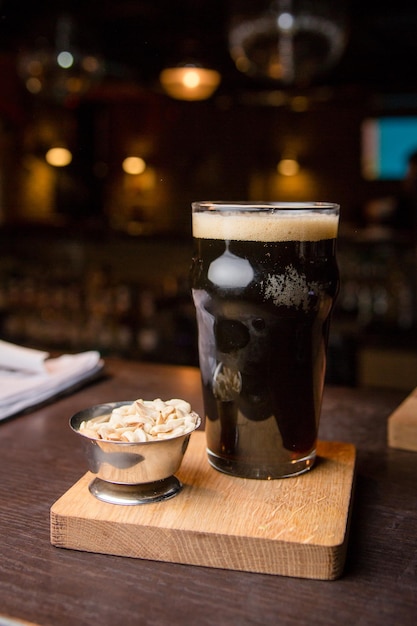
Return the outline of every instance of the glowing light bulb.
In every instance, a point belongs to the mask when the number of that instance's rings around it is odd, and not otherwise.
[[[294,24],[294,16],[287,12],[283,12],[278,16],[278,20],[277,20],[279,28],[284,31],[290,31]]]
[[[66,148],[62,147],[55,147],[48,150],[45,156],[47,163],[55,167],[63,167],[71,163],[72,159],[72,155],[71,151]]]
[[[131,156],[125,158],[122,164],[123,171],[128,174],[133,175],[138,175],[144,172],[146,168],[146,162],[140,157]]]
[[[182,67],[167,68],[161,72],[160,77],[161,83],[167,94],[174,98],[182,100],[203,100],[209,98],[214,92],[220,84],[221,76],[217,71],[205,68],[190,66],[180,66]]]
[[[200,78],[197,71],[192,69],[185,71],[183,78],[183,85],[189,89],[195,89],[201,83]]]
[[[74,58],[72,54],[68,51],[61,51],[57,56],[57,62],[60,67],[64,69],[69,69],[74,63]]]
[[[292,176],[297,175],[300,169],[300,166],[297,160],[292,158],[284,158],[278,163],[277,168],[278,173],[284,176]]]

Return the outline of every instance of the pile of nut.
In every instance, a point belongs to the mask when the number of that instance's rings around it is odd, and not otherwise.
[[[173,399],[166,401],[159,399],[148,401],[139,399],[131,404],[124,405],[114,408],[110,414],[101,415],[81,423],[79,427],[79,433],[91,438],[117,442],[143,442],[176,437],[192,431],[196,428],[199,416],[191,410],[190,404],[180,399]]]

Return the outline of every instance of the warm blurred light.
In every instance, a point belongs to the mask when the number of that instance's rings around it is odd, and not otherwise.
[[[93,74],[100,71],[101,68],[100,63],[97,57],[90,55],[88,55],[83,58],[82,58],[80,62],[83,69],[87,72],[91,74]]]
[[[35,77],[31,77],[27,79],[25,84],[28,91],[33,94],[37,94],[41,92],[42,88],[42,83],[40,79]]]
[[[132,175],[137,175],[141,174],[145,171],[146,167],[146,162],[141,157],[132,156],[125,158],[122,164],[122,167],[125,173]]]
[[[166,93],[170,96],[176,99],[193,101],[194,100],[204,100],[209,98],[219,86],[221,78],[220,74],[215,70],[203,68],[196,65],[189,64],[181,67],[165,68],[160,75],[160,81]]]
[[[300,95],[299,96],[295,96],[291,99],[290,104],[291,109],[296,112],[303,112],[308,110],[309,106],[309,102],[308,97]]]
[[[61,147],[53,147],[46,152],[45,158],[47,163],[55,167],[63,167],[71,163],[72,159],[72,153],[67,148]]]
[[[297,160],[293,158],[283,158],[278,162],[277,169],[278,173],[284,176],[294,176],[298,174],[300,169],[300,166]]]

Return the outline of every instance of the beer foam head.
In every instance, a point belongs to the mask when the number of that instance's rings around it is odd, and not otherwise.
[[[193,228],[193,236],[197,238],[208,239],[243,241],[276,242],[283,241],[316,241],[336,238],[339,218],[337,209],[329,210],[313,207],[314,210],[301,208],[298,204],[296,209],[282,208],[273,208],[262,210],[220,210],[194,211],[192,216]]]

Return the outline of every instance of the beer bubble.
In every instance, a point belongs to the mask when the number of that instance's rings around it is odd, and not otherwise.
[[[314,282],[308,284],[305,275],[298,272],[294,266],[290,265],[285,268],[284,274],[268,274],[265,280],[264,293],[265,300],[272,299],[275,306],[298,307],[307,311],[311,304],[309,296],[311,292],[316,293],[319,288],[318,284]]]
[[[264,319],[262,318],[257,318],[252,321],[252,328],[253,326],[254,330],[259,331],[265,330],[266,326],[266,323]]]

